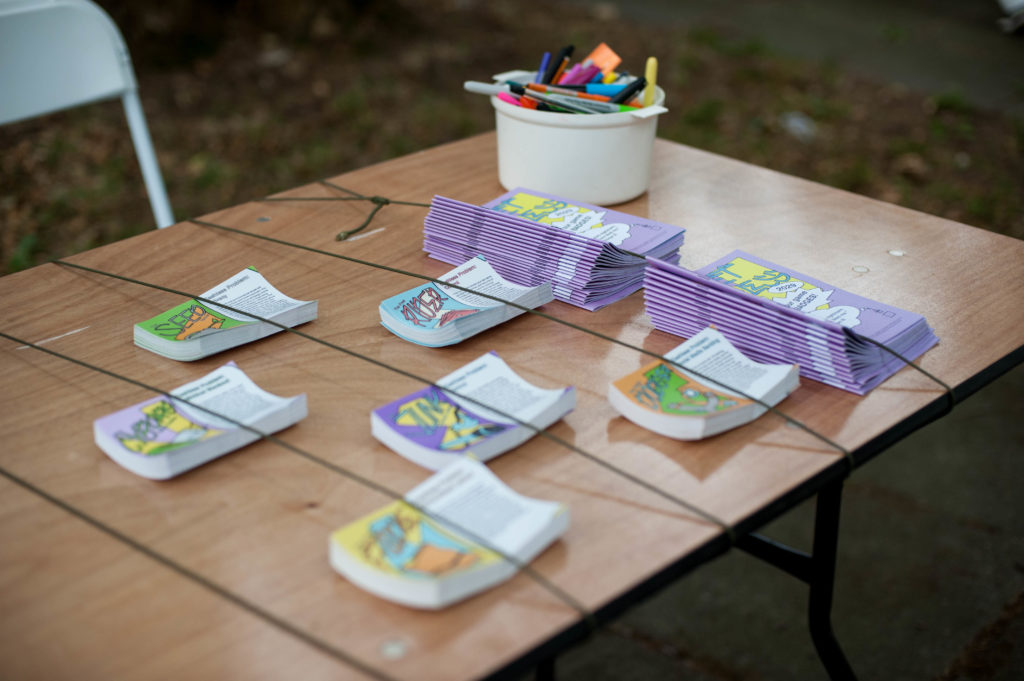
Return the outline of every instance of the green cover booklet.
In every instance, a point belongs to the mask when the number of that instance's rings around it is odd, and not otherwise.
[[[284,327],[292,327],[317,318],[317,301],[304,301],[291,298],[278,291],[252,266],[200,295],[199,298],[229,306],[235,309],[229,310],[214,304],[191,299],[134,326],[134,342],[138,346],[169,358],[184,361],[196,360],[276,333]],[[234,310],[242,310],[272,322],[263,321]]]

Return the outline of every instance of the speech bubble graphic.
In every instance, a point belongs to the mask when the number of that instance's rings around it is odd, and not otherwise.
[[[808,289],[801,288],[786,291],[785,298],[773,298],[774,302],[790,308],[798,310],[805,313],[809,313],[823,305],[827,305],[834,290],[824,291],[818,287]],[[787,286],[782,284],[779,288]]]
[[[630,236],[630,225],[623,223],[602,224],[607,212],[587,210],[574,206],[567,206],[550,214],[547,218],[553,226],[590,238],[620,246]]]
[[[835,323],[848,328],[851,328],[861,323],[859,317],[860,309],[856,307],[847,305],[841,305],[819,310],[815,310],[808,312],[809,316]]]

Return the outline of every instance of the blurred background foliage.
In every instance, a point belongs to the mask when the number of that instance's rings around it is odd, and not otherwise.
[[[133,56],[143,102],[175,214],[184,219],[406,153],[493,129],[493,113],[486,99],[463,92],[463,80],[488,80],[492,74],[515,68],[534,68],[541,53],[571,42],[582,55],[604,40],[624,58],[624,68],[641,73],[647,55],[657,55],[670,113],[660,117],[660,137],[1024,239],[1024,120],[979,108],[957,90],[925,95],[898,85],[855,77],[831,64],[782,56],[760,43],[711,26],[665,27],[632,24],[611,3],[567,4],[529,0],[416,2],[412,0],[170,0],[157,3],[99,0],[121,28]],[[0,269],[9,272],[151,229],[152,219],[119,102],[109,102],[0,128]]]

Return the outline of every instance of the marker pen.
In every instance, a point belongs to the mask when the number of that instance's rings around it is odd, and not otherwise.
[[[585,92],[589,94],[596,94],[610,97],[616,95],[626,87],[626,83],[618,84],[610,84],[588,83],[589,84],[567,85],[563,84],[558,86],[559,88]]]
[[[646,79],[641,76],[628,84],[617,94],[611,97],[610,101],[613,103],[623,103],[629,100],[641,90],[646,84]]]
[[[657,60],[654,56],[647,58],[645,72],[645,78],[647,82],[643,95],[643,106],[650,106],[654,103],[656,91],[656,84],[658,65]]]
[[[610,99],[608,96],[592,94],[577,90],[541,84],[531,83],[524,86],[529,89],[541,92],[562,94],[590,100],[606,102]],[[510,80],[509,84],[514,84]]]
[[[552,82],[556,72],[561,66],[563,70],[574,49],[574,45],[568,45],[564,47],[550,60],[543,78],[541,79],[540,83],[550,83]]]
[[[595,113],[594,110],[583,107],[579,101],[575,102],[557,101],[550,96],[533,90],[526,91],[522,86],[514,86],[510,85],[509,87],[512,92],[521,95],[525,98],[533,98],[541,102],[575,113],[588,114]]]
[[[547,70],[551,59],[551,53],[546,51],[542,54],[542,58],[533,82],[538,83],[542,82],[543,77]]]
[[[575,104],[584,108],[589,109],[594,113],[608,113],[631,112],[636,111],[639,109],[630,105],[596,101],[583,99],[577,99],[567,95],[557,94],[549,94],[548,97],[560,103],[564,103]]]

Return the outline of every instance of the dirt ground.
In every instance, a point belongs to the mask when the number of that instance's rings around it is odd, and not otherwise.
[[[485,98],[463,92],[462,83],[514,68],[534,68],[541,53],[572,42],[580,56],[604,40],[622,56],[625,69],[640,73],[647,55],[657,55],[669,110],[658,125],[662,137],[1019,238],[1024,238],[1024,121],[979,108],[956,92],[927,96],[897,86],[857,78],[826,64],[783,57],[755,41],[737,39],[726,31],[694,25],[683,31],[640,28],[619,15],[612,5],[575,6],[520,0],[492,3],[464,0],[424,3],[402,0],[336,3],[298,0],[287,5],[250,1],[170,2],[155,6],[117,1],[101,2],[122,27],[134,59],[143,102],[176,217],[182,219],[492,128],[494,114]],[[14,271],[150,229],[153,223],[119,102],[108,102],[0,128],[0,272]],[[193,4],[203,5],[198,15],[185,12]]]

